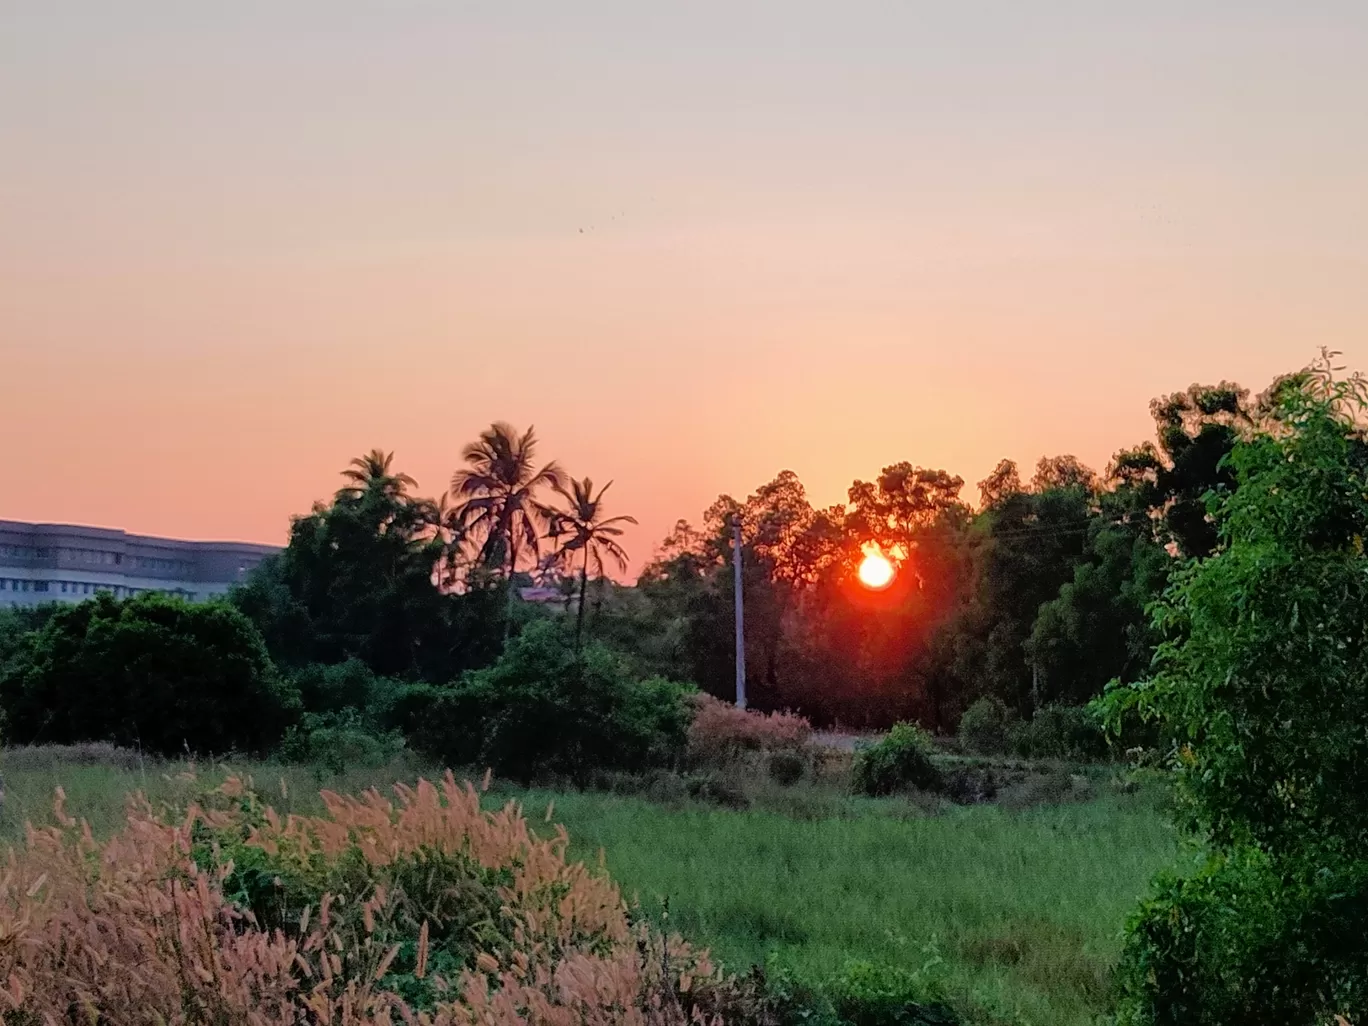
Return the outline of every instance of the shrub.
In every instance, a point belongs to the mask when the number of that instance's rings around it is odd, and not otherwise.
[[[783,786],[791,786],[799,781],[804,775],[807,769],[807,761],[799,752],[780,750],[771,754],[769,758],[768,767],[771,778]]]
[[[7,1022],[67,1021],[261,1024],[416,1022],[421,1012],[433,1026],[553,1026],[574,1021],[646,1026],[684,1026],[723,992],[705,955],[629,923],[622,899],[610,880],[566,859],[567,837],[535,838],[516,808],[482,812],[478,793],[448,776],[439,786],[396,787],[397,803],[372,792],[358,799],[324,793],[326,816],[281,818],[231,780],[212,804],[169,822],[155,816],[145,803],[132,809],[126,829],[101,844],[57,807],[59,827],[32,830],[0,881],[0,1000]]]
[[[959,1026],[960,1019],[940,998],[943,960],[930,948],[926,964],[914,970],[854,960],[825,978],[806,979],[783,967],[776,967],[761,976],[749,1000],[738,1000],[736,1004],[750,1012],[747,1022],[809,1023],[815,1026]]]
[[[1368,866],[1356,858],[1330,858],[1289,875],[1278,860],[1249,847],[1214,857],[1202,871],[1188,878],[1165,877],[1128,925],[1128,940],[1117,973],[1124,1023],[1196,1026],[1261,1026],[1266,1023],[1315,1024],[1345,1021],[1360,1022],[1368,1008],[1368,988],[1363,968],[1368,959],[1368,942],[1362,927],[1368,911]]]
[[[11,740],[20,744],[104,741],[166,755],[183,752],[222,753],[234,750],[261,752],[272,746],[299,712],[298,692],[278,678],[259,635],[245,616],[223,603],[194,605],[152,593],[120,602],[106,595],[54,612],[44,626],[25,637],[22,648],[0,671],[0,695]]]
[[[303,711],[310,713],[339,713],[351,708],[373,720],[384,720],[402,685],[394,680],[378,676],[361,660],[353,658],[337,664],[310,664],[290,674],[289,679],[299,693]]]
[[[967,750],[980,755],[1000,755],[1008,752],[1016,717],[999,698],[990,696],[976,700],[964,713],[959,724],[958,735]]]
[[[847,966],[843,972],[832,979],[824,989],[842,1026],[957,1026],[959,1019],[946,1005],[927,996],[930,989],[924,973],[888,966],[859,962]]]
[[[468,672],[453,686],[405,692],[397,701],[405,716],[420,717],[423,723],[412,736],[414,745],[451,765],[478,765],[524,781],[540,774],[564,774],[582,782],[595,767],[635,770],[671,763],[682,754],[692,711],[692,687],[660,678],[636,681],[621,657],[599,644],[589,643],[577,654],[559,625],[545,621],[529,625],[492,668]]]
[[[931,758],[933,747],[930,737],[918,726],[903,722],[895,725],[883,739],[856,752],[853,767],[853,785],[858,792],[873,796],[883,796],[905,789],[934,790],[940,783],[940,775]]]
[[[304,713],[299,724],[288,729],[280,747],[281,758],[288,762],[309,763],[322,766],[339,774],[350,766],[380,766],[396,758],[404,749],[404,738],[397,732],[378,732],[365,722],[357,712],[349,709],[341,713]]]
[[[1099,723],[1086,707],[1057,706],[1039,708],[1031,720],[1016,724],[1011,731],[1012,746],[1016,754],[1023,758],[1092,761],[1105,758],[1108,750],[1105,736]]]
[[[748,752],[785,750],[796,751],[805,748],[811,740],[812,728],[806,718],[787,712],[763,713],[742,709],[706,694],[698,694],[697,709],[688,733],[688,751],[691,761],[698,765],[723,766]]]

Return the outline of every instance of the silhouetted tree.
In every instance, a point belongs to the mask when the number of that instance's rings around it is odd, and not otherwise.
[[[613,482],[608,482],[595,495],[591,478],[580,480],[571,479],[568,488],[558,483],[556,490],[566,502],[566,506],[551,513],[553,536],[570,533],[560,550],[568,561],[580,560],[579,600],[576,617],[576,647],[581,646],[587,593],[588,574],[591,566],[599,579],[605,577],[605,557],[625,574],[628,563],[627,553],[616,539],[622,535],[622,524],[637,524],[636,518],[626,515],[604,518],[603,497]]]

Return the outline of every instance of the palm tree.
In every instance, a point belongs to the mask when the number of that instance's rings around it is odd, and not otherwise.
[[[455,575],[460,539],[448,493],[444,492],[436,499],[420,500],[421,516],[434,541],[440,544],[441,548],[436,570],[436,584],[440,590],[446,590]]]
[[[621,524],[638,524],[634,517],[623,515],[604,519],[603,497],[613,481],[609,481],[594,495],[592,480],[587,477],[582,480],[570,479],[569,488],[557,483],[555,490],[566,500],[567,508],[554,512],[553,535],[568,533],[571,537],[560,550],[567,562],[574,560],[576,554],[582,552],[576,631],[576,647],[580,645],[583,627],[588,575],[591,564],[598,579],[605,577],[605,557],[613,562],[621,572],[627,569],[628,555],[616,539],[622,535]]]
[[[376,448],[363,456],[351,459],[347,468],[341,472],[342,476],[352,484],[343,490],[352,495],[358,495],[375,486],[379,486],[392,498],[404,498],[408,487],[417,487],[417,482],[408,474],[392,472],[393,453]]]
[[[520,556],[527,550],[535,557],[540,554],[541,528],[548,523],[552,512],[535,498],[541,486],[561,487],[565,478],[554,460],[535,470],[534,457],[537,438],[532,427],[520,435],[511,425],[497,421],[462,452],[466,467],[453,473],[450,490],[455,503],[451,519],[452,527],[463,537],[482,538],[481,555],[488,564],[498,563],[505,571],[511,612],[513,579]]]

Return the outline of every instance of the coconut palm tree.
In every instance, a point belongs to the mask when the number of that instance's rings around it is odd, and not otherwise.
[[[580,645],[583,627],[588,575],[591,565],[598,579],[605,577],[605,559],[610,560],[621,572],[627,569],[628,555],[616,539],[622,535],[622,524],[638,524],[634,517],[623,515],[605,519],[603,498],[613,481],[607,482],[595,496],[592,480],[587,477],[582,480],[570,479],[568,488],[563,484],[556,484],[555,489],[567,505],[553,513],[553,537],[568,533],[569,539],[560,550],[567,563],[580,559],[579,599],[576,628],[576,647]]]
[[[380,486],[391,498],[405,498],[408,488],[417,486],[417,482],[408,474],[392,472],[393,452],[387,453],[377,448],[362,456],[352,459],[341,473],[344,478],[352,484],[343,490],[350,494],[359,495],[374,486]]]
[[[454,511],[450,503],[449,493],[443,492],[435,499],[419,500],[423,522],[432,539],[440,544],[440,554],[436,570],[436,584],[440,590],[446,591],[456,576],[461,538],[455,522]]]
[[[480,540],[480,554],[486,564],[502,566],[507,583],[511,611],[513,578],[520,558],[525,552],[537,557],[540,553],[542,530],[551,518],[551,510],[537,500],[536,492],[544,486],[562,487],[564,476],[554,460],[537,469],[534,460],[536,441],[534,427],[521,434],[504,422],[496,422],[462,451],[466,467],[455,472],[451,480],[452,509],[451,524],[460,537]]]

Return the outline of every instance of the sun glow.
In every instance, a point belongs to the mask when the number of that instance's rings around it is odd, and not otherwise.
[[[895,569],[889,559],[875,546],[866,546],[864,558],[859,567],[858,576],[862,585],[872,590],[882,590],[890,585],[895,575]]]

